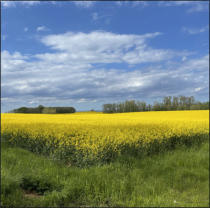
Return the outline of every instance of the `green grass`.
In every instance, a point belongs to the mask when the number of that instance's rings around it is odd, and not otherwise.
[[[61,163],[47,159],[46,157],[37,155],[21,148],[11,147],[3,142],[1,156],[2,163],[1,172],[1,193],[2,205],[23,206],[60,206],[127,206],[131,207],[135,206],[139,206],[196,207],[202,206],[209,207],[209,143],[207,142],[198,147],[193,146],[192,148],[181,147],[175,150],[143,158],[137,158],[130,156],[122,156],[112,163],[101,166],[93,166],[88,168],[68,167]],[[35,193],[29,197],[25,192]]]

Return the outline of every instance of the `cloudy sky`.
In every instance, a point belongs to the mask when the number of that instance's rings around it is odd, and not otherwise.
[[[208,101],[209,85],[209,7],[208,2],[192,2],[188,1],[176,2],[66,2],[53,1],[49,2],[30,1],[14,2],[2,1],[1,5],[2,19],[1,25],[2,29],[1,40],[2,45],[1,56],[1,107],[3,112],[22,106],[36,106],[40,104],[47,106],[74,106],[78,111],[94,109],[100,110],[103,103],[116,102],[132,99],[147,101],[149,103],[169,95],[174,96],[182,95],[189,96],[193,95],[197,100]]]

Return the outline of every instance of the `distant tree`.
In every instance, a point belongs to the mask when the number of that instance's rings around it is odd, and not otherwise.
[[[39,105],[39,106],[35,108],[31,108],[23,107],[16,109],[13,110],[14,113],[75,113],[76,111],[76,109],[72,107],[45,107],[41,105]]]
[[[189,97],[185,96],[178,96],[180,97],[174,96],[165,96],[162,101],[163,102],[159,102],[155,101],[153,105],[148,104],[147,106],[146,102],[131,100],[126,100],[125,102],[109,104],[104,104],[103,107],[103,112],[106,113],[115,113],[130,112],[151,111],[151,110],[156,111],[178,110],[205,110],[209,109],[209,102],[195,102],[195,98],[192,96]]]
[[[114,113],[113,109],[113,105],[111,104],[104,104],[103,107],[103,112],[110,113]]]
[[[168,97],[164,97],[162,105],[163,110],[167,110],[165,111],[170,110],[171,110],[172,105],[170,104],[172,104],[171,100],[171,96],[166,96]]]
[[[42,111],[43,114],[55,114],[56,112],[56,108],[52,107],[44,107],[44,109]]]
[[[197,104],[193,104],[195,105],[191,105],[190,110],[200,110],[201,109],[201,105]]]
[[[148,104],[147,111],[151,111],[152,109],[152,105],[150,104]]]
[[[26,107],[21,107],[17,109],[14,109],[14,112],[17,113],[27,113],[28,112],[28,108]]]
[[[155,101],[152,108],[153,111],[160,111],[162,107],[161,104],[162,103],[160,103],[156,101]]]
[[[75,108],[71,107],[55,107],[56,109],[56,113],[75,113],[76,112]]]
[[[178,109],[179,103],[179,98],[175,96],[173,97],[172,106],[172,110],[174,110]]]
[[[39,113],[43,113],[42,112],[44,108],[44,106],[43,105],[39,105],[38,108]]]
[[[137,108],[138,110],[136,111],[144,111],[148,110],[145,102],[138,101],[136,102]]]

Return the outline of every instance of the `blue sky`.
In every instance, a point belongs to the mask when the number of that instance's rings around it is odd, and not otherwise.
[[[21,106],[36,106],[40,104],[47,106],[74,106],[78,110],[101,109],[103,103],[116,102],[132,99],[141,100],[151,103],[167,95],[175,96],[182,95],[189,96],[193,95],[197,100],[208,101],[209,85],[209,2],[192,2],[188,1],[176,2],[146,2],[142,1],[124,2],[120,1],[110,2],[92,2],[88,1],[78,2],[67,2],[57,1],[45,2],[33,1],[11,2],[3,1],[1,5],[2,19],[1,25],[2,31],[1,38],[2,44],[1,59],[1,71],[2,113]]]

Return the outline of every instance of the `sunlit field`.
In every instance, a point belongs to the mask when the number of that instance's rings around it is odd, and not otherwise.
[[[140,155],[149,155],[157,152],[161,152],[175,148],[175,146],[184,144],[188,146],[194,144],[198,144],[207,139],[209,131],[209,110],[201,111],[175,111],[153,112],[122,113],[116,114],[106,114],[94,112],[86,112],[71,114],[2,114],[2,125],[1,129],[3,138],[9,143],[27,149],[36,153],[40,153],[48,156],[54,159],[64,161],[72,165],[74,164],[78,166],[109,162],[121,155],[125,154]]]
[[[209,206],[209,111],[187,111],[149,112],[106,114],[94,112],[85,112],[70,114],[2,114],[2,137],[1,180],[2,206],[20,206],[24,207],[33,206],[41,207],[100,206],[104,207],[115,206],[140,207],[144,206],[193,207]]]

